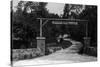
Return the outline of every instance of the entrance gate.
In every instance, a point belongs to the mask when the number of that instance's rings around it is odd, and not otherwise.
[[[43,28],[45,24],[49,21],[52,21],[52,24],[61,24],[65,25],[72,24],[76,25],[83,24],[85,28],[85,35],[83,39],[84,39],[84,47],[85,49],[88,45],[89,47],[90,42],[90,38],[88,36],[88,21],[87,20],[73,19],[62,19],[48,18],[38,18],[36,19],[40,20],[40,35],[41,36],[37,37],[37,48],[40,49],[40,50],[43,56],[44,54],[45,56],[45,42],[46,38],[44,37],[43,36]]]

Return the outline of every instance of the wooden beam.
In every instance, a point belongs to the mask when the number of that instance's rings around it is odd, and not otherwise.
[[[42,37],[42,28],[49,20],[56,21],[61,21],[74,22],[85,22],[86,26],[85,24],[86,28],[86,36],[88,36],[88,20],[75,19],[67,19],[55,18],[36,18],[40,20],[40,37]],[[42,23],[42,20],[46,20],[45,23]]]
[[[42,27],[49,21],[47,20],[43,23]]]
[[[57,21],[55,20],[67,21],[76,21],[83,22],[81,21],[85,22],[88,22],[88,20],[84,20],[78,19],[67,19],[55,18],[36,18],[38,19],[49,20],[53,20]]]
[[[40,37],[42,37],[42,19],[40,19]]]

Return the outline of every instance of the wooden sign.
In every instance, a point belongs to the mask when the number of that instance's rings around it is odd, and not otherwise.
[[[61,24],[72,25],[78,25],[78,22],[72,22],[60,21],[52,21],[52,24]]]

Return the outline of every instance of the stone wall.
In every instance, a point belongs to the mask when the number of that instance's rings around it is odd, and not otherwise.
[[[23,60],[24,59],[28,59],[35,58],[41,56],[41,52],[36,48],[33,48],[29,49],[12,49],[12,61]]]

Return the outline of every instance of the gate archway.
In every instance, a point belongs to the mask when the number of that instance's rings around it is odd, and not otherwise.
[[[57,25],[59,30],[59,27],[61,28],[61,26],[63,31],[61,32],[62,34],[68,33],[68,34],[72,34],[73,35],[73,30],[75,34],[76,31],[74,29],[76,27],[76,30],[77,30],[82,27],[84,32],[83,34],[85,35],[83,37],[85,37],[84,43],[85,42],[86,45],[88,40],[88,20],[80,20],[80,19],[55,19],[55,18],[37,18],[38,20],[40,20],[40,38],[39,39],[37,39],[37,45],[40,45],[40,46],[38,46],[39,49],[42,50],[43,54],[45,54],[45,41],[47,41],[47,38],[44,37],[44,33],[43,33],[43,27],[45,27],[49,21],[51,24],[54,24],[52,26],[57,28]],[[71,30],[70,33],[66,32],[67,30],[66,30],[67,28],[70,28],[68,30]],[[71,27],[68,27],[68,26],[76,26],[71,28]],[[66,29],[64,30],[64,26]],[[76,33],[77,35],[80,35]],[[73,29],[72,31],[71,29]],[[50,40],[52,40],[51,38]],[[54,29],[54,28],[51,28]],[[82,29],[81,30],[82,30]],[[65,33],[64,32],[65,32]],[[42,45],[42,46],[41,46]]]

